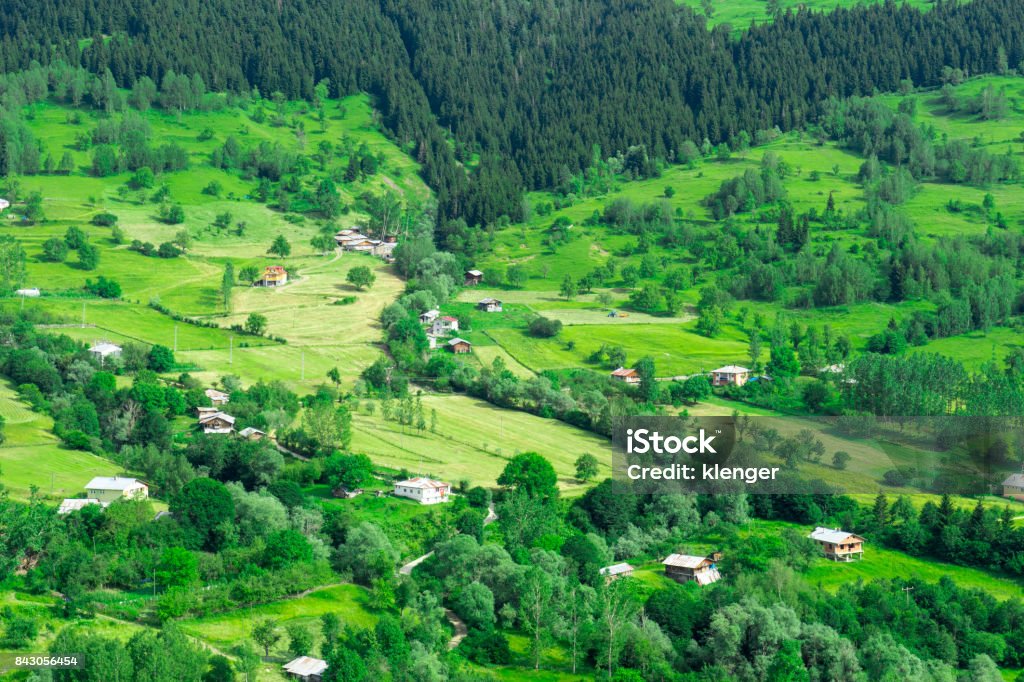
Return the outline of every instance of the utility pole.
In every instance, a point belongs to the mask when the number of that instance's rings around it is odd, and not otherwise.
[[[906,605],[909,606],[910,592],[916,588],[912,586],[908,586],[900,589],[905,594],[906,598]]]

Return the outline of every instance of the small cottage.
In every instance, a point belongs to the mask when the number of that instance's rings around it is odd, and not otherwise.
[[[808,537],[817,542],[821,546],[825,556],[831,560],[847,562],[863,558],[863,548],[864,538],[852,533],[846,532],[839,529],[830,529],[818,526]]]
[[[228,394],[218,390],[210,388],[211,389],[206,389],[204,393],[214,406],[220,406],[229,402],[230,398]]]
[[[665,575],[680,583],[695,582],[701,586],[709,585],[721,579],[717,564],[721,557],[720,553],[716,552],[709,556],[701,556],[678,554],[670,554],[662,563],[665,568]]]
[[[328,663],[324,660],[306,656],[301,656],[283,665],[283,669],[289,678],[306,682],[321,682],[323,674],[328,667]]]
[[[490,313],[495,312],[502,312],[502,301],[488,297],[478,302],[477,309],[481,311]]]
[[[712,371],[712,385],[716,387],[720,387],[729,385],[742,386],[750,379],[751,371],[747,368],[734,365],[728,365]]]
[[[611,372],[611,377],[613,380],[622,382],[628,384],[640,384],[640,377],[636,369],[630,368],[623,368],[621,367]]]
[[[282,286],[288,282],[288,274],[284,267],[279,265],[274,265],[266,267],[261,277],[253,283],[258,286],[273,287]]]
[[[472,344],[465,340],[457,337],[448,341],[447,346],[450,351],[456,354],[466,354],[472,352]]]
[[[451,488],[450,484],[424,477],[416,477],[394,483],[394,495],[415,500],[424,505],[448,502],[450,500]]]
[[[475,286],[481,283],[483,279],[483,274],[481,271],[473,269],[465,272],[464,281],[465,286]]]
[[[16,295],[23,297],[39,297],[41,293],[39,288],[23,288],[15,290]]]
[[[227,434],[233,432],[234,428],[235,418],[227,413],[219,412],[209,413],[204,415],[199,418],[199,424],[202,428],[205,434]]]
[[[123,348],[115,344],[107,342],[98,342],[88,349],[91,354],[102,363],[109,358],[120,358]]]
[[[606,584],[618,579],[632,576],[634,571],[634,567],[627,563],[619,563],[610,566],[604,567],[599,570],[599,574],[604,578]]]
[[[238,432],[238,436],[244,439],[252,441],[257,441],[262,439],[267,435],[262,431],[253,427],[247,427]]]
[[[1004,497],[1021,501],[1024,501],[1024,472],[1016,474],[1013,474],[1004,480],[1002,485]]]
[[[112,477],[99,476],[92,479],[85,487],[88,498],[97,500],[101,505],[105,507],[115,500],[123,498],[130,499],[145,499],[149,497],[149,489],[148,485],[134,478],[116,476]]]
[[[419,320],[422,325],[431,325],[439,316],[441,312],[437,309],[433,309],[424,312],[419,315]]]

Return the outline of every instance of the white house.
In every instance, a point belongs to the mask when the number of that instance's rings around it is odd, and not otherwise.
[[[1,212],[5,210],[10,207],[10,203],[8,200],[0,198],[0,212]]]
[[[283,665],[283,669],[290,678],[307,682],[321,682],[322,676],[328,665],[326,661],[308,656],[301,656]]]
[[[15,290],[16,295],[23,297],[39,297],[41,293],[39,288],[24,288]]]
[[[120,358],[123,348],[115,344],[107,342],[98,342],[89,348],[89,352],[102,363],[108,358]]]
[[[58,509],[58,515],[65,515],[83,508],[90,505],[99,505],[101,504],[99,500],[94,498],[65,498],[60,505]]]
[[[435,319],[437,319],[441,312],[437,309],[433,309],[423,312],[419,317],[420,323],[424,325],[429,325],[433,323]]]
[[[229,402],[230,398],[228,394],[224,392],[212,388],[204,390],[206,397],[210,399],[212,405],[217,406],[223,405]]]
[[[744,367],[733,365],[729,365],[716,369],[712,371],[712,386],[719,387],[728,385],[743,386],[750,378],[751,370]]]
[[[416,477],[394,483],[394,495],[415,500],[422,504],[435,504],[450,501],[451,485],[444,482],[422,477]]]
[[[85,487],[88,497],[96,500],[105,507],[115,500],[123,498],[132,499],[146,499],[149,495],[149,489],[147,484],[134,478],[117,476],[111,477],[99,476],[92,479]]]
[[[433,320],[431,329],[431,333],[436,336],[446,336],[452,333],[459,331],[459,323],[457,318],[450,316],[442,316]]]

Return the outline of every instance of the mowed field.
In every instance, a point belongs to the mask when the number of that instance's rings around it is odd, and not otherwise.
[[[175,349],[178,361],[209,382],[225,374],[238,374],[245,383],[279,378],[298,391],[311,389],[335,366],[350,380],[377,357],[378,313],[402,289],[402,283],[382,261],[365,255],[318,254],[308,242],[320,229],[319,221],[276,211],[252,199],[257,181],[210,166],[210,154],[232,135],[243,148],[269,141],[297,154],[310,154],[325,140],[337,148],[365,146],[380,159],[380,171],[364,180],[338,185],[342,204],[353,209],[363,193],[394,192],[403,202],[415,204],[430,197],[413,160],[380,132],[367,96],[355,96],[329,104],[325,129],[302,104],[289,104],[288,116],[303,119],[306,134],[299,138],[289,129],[255,121],[241,109],[171,115],[154,109],[144,114],[156,143],[176,142],[190,154],[189,170],[159,175],[156,184],[168,186],[172,202],[185,207],[184,224],[163,225],[148,197],[154,190],[122,192],[130,174],[99,178],[87,174],[91,153],[76,150],[75,136],[90,130],[99,120],[86,112],[76,125],[63,106],[38,106],[30,126],[51,152],[71,152],[80,170],[71,176],[36,176],[20,178],[21,192],[41,191],[47,222],[31,227],[20,227],[18,204],[5,214],[0,230],[18,237],[29,255],[27,286],[40,286],[44,297],[20,305],[40,308],[69,323],[85,322],[85,328],[64,330],[68,335],[90,343],[100,339],[159,344]],[[69,224],[82,228],[100,251],[100,266],[92,272],[78,268],[73,252],[66,263],[44,262],[41,245],[49,238],[62,237]],[[172,240],[179,231],[187,231],[192,242],[183,257],[168,259],[143,256],[112,240],[110,229],[87,224],[99,212],[115,213],[128,242],[134,239],[156,243]],[[242,268],[281,264],[289,271],[290,282],[277,290],[236,285],[229,310],[224,305],[220,284],[224,268],[230,261],[237,275]],[[125,294],[119,301],[83,300],[66,296],[100,275],[119,282]],[[232,332],[227,327],[243,324],[252,312],[267,318],[267,334],[288,339],[288,344]],[[345,282],[346,273],[357,265],[370,265],[378,279],[371,289],[359,292]],[[178,314],[217,325],[224,329],[208,329],[175,321],[148,306],[155,302]],[[285,235],[293,250],[287,258],[267,256],[267,248],[276,236]],[[367,218],[356,208],[336,220],[337,228],[354,225]],[[233,227],[224,229],[213,226],[215,216],[230,213]],[[214,181],[223,187],[219,197],[202,191]],[[355,302],[337,304],[353,296]]]
[[[610,475],[611,457],[610,440],[553,419],[545,419],[519,411],[501,409],[475,398],[459,395],[424,395],[422,399],[426,422],[430,423],[432,410],[437,414],[437,430],[419,432],[414,428],[383,419],[378,404],[372,416],[361,410],[353,419],[353,451],[367,453],[378,464],[456,482],[467,479],[472,485],[493,486],[509,459],[522,452],[536,451],[552,462],[558,475],[560,488],[568,495],[581,493],[586,487],[575,478],[575,460],[585,452],[596,456],[600,463],[599,479]]]

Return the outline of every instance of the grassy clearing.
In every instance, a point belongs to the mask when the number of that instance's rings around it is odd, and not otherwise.
[[[728,23],[737,33],[749,27],[752,23],[759,24],[769,22],[772,18],[768,10],[768,4],[763,0],[719,0],[712,3],[714,8],[711,18],[708,22],[709,27]],[[779,4],[781,10],[795,12],[803,8],[818,12],[829,12],[838,8],[848,8],[871,3],[858,0],[781,0]],[[702,0],[676,0],[676,2],[690,7],[698,14],[704,14]],[[905,0],[906,4],[922,9],[929,9],[931,6],[928,0]]]
[[[282,627],[294,623],[300,623],[316,631],[319,640],[319,616],[331,612],[338,614],[343,623],[359,627],[373,626],[377,618],[367,607],[367,591],[363,588],[350,583],[317,589],[301,597],[285,599],[220,615],[182,620],[177,622],[183,631],[221,649],[229,649],[250,637],[252,626],[263,618],[275,618]],[[271,651],[271,656],[279,660],[288,660],[285,646],[279,646]]]
[[[381,418],[379,406],[374,416],[363,413],[353,416],[353,450],[365,453],[380,465],[453,481],[468,480],[473,484],[492,486],[510,458],[521,452],[536,451],[551,461],[559,477],[559,486],[567,494],[581,493],[585,486],[575,479],[575,461],[581,454],[589,452],[601,461],[599,478],[610,475],[610,442],[598,436],[553,419],[545,419],[518,411],[500,409],[474,398],[458,395],[427,395],[422,399],[428,425],[432,409],[437,413],[437,432],[418,432],[413,428],[401,426]]]

